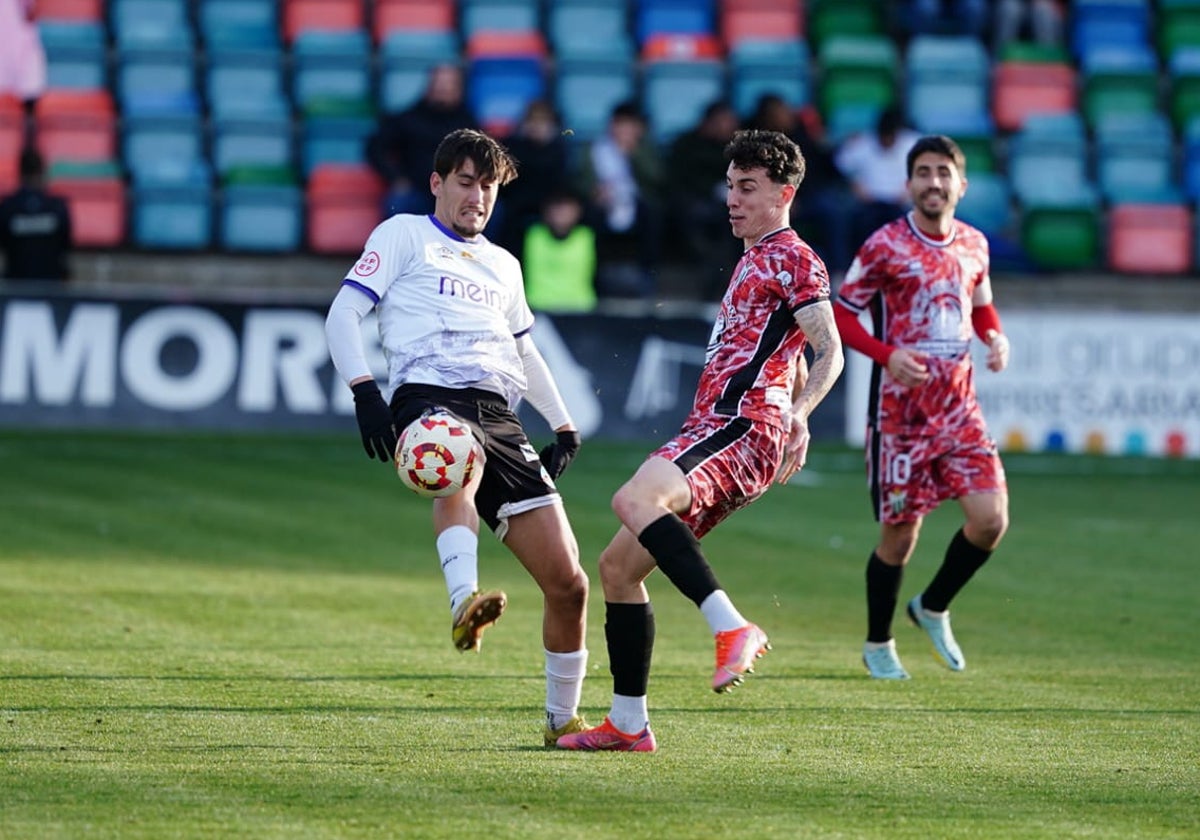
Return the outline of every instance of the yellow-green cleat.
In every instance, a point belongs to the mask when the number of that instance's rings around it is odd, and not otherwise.
[[[551,728],[549,724],[546,725],[544,731],[544,743],[546,747],[555,747],[559,738],[565,735],[577,733],[588,729],[588,725],[581,715],[575,715],[561,726],[557,728]]]
[[[507,598],[504,592],[496,590],[487,592],[475,592],[460,604],[454,614],[452,624],[452,639],[455,647],[462,652],[480,649],[483,631],[497,621],[502,614],[507,604]]]

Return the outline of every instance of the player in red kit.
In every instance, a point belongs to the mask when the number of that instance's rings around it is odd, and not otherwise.
[[[767,634],[740,614],[716,580],[698,540],[730,514],[762,495],[773,481],[786,482],[805,462],[809,439],[808,418],[842,371],[842,351],[833,317],[828,276],[821,259],[788,225],[790,209],[804,173],[804,158],[794,142],[775,131],[741,131],[726,147],[729,218],[733,233],[746,247],[722,300],[692,409],[679,435],[653,452],[612,500],[622,526],[602,554],[599,565],[606,601],[605,632],[614,689],[612,708],[601,726],[558,738],[559,748],[581,750],[654,751],[657,744],[648,724],[647,689],[655,631],[654,616],[644,581],[656,567],[699,608],[714,635],[717,654],[712,689],[721,693],[737,685],[768,646]],[[814,358],[806,373],[803,353],[809,344]]]
[[[904,569],[916,546],[923,518],[946,499],[957,499],[967,520],[948,545],[942,565],[924,591],[908,601],[909,620],[927,633],[939,658],[954,672],[965,669],[965,660],[950,628],[948,605],[995,550],[1008,526],[1008,497],[1003,467],[976,398],[970,352],[972,332],[988,346],[987,367],[998,372],[1007,366],[1010,347],[993,304],[987,240],[980,231],[954,218],[956,205],[967,188],[964,155],[953,139],[927,135],[914,144],[907,156],[908,188],[914,208],[904,217],[879,228],[861,247],[838,293],[833,312],[844,343],[874,360],[869,401],[866,458],[874,515],[881,525],[880,542],[869,559],[866,574],[868,633],[862,658],[872,678],[908,679],[890,631]],[[869,334],[858,316],[868,310],[873,318],[874,335]]]

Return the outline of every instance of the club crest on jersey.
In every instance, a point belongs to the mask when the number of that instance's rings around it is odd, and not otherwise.
[[[789,287],[792,283],[794,278],[789,271],[784,270],[777,273],[776,278],[781,284],[785,288]]]
[[[891,511],[893,515],[898,515],[904,512],[907,505],[907,496],[906,491],[900,490],[893,490],[888,493],[886,504]]]

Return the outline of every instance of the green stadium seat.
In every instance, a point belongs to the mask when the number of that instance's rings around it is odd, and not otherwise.
[[[848,35],[855,36],[870,36],[881,35],[885,32],[882,4],[873,0],[858,0],[854,2],[845,2],[845,0],[814,0],[811,6],[808,23],[808,32],[811,43],[819,50],[831,38]]]
[[[1057,195],[1040,197],[1022,208],[1020,227],[1021,244],[1029,259],[1039,268],[1055,270],[1093,268],[1097,262],[1101,236],[1100,205],[1096,192],[1087,186],[1074,191],[1061,189]]]
[[[840,105],[870,105],[881,109],[894,103],[896,99],[896,80],[899,69],[899,56],[894,42],[882,36],[856,36],[838,35],[822,43],[818,56],[818,63],[822,70],[818,99],[820,109],[827,117]]]

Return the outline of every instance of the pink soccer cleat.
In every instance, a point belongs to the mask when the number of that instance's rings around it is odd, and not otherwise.
[[[718,693],[723,693],[742,683],[745,675],[753,672],[754,660],[765,654],[770,648],[768,637],[758,626],[751,623],[734,630],[716,633],[716,665],[712,683],[713,690]]]

